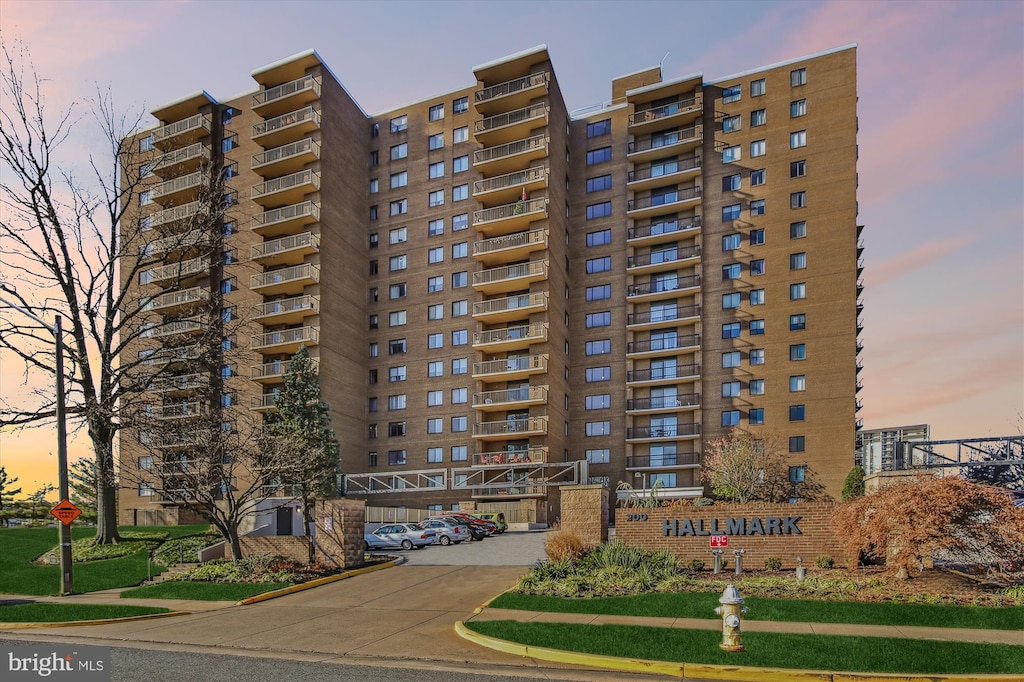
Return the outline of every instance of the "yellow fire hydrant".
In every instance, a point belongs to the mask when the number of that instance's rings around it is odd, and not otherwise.
[[[744,651],[741,635],[741,616],[749,610],[743,605],[743,599],[734,585],[728,583],[719,600],[721,605],[715,609],[716,614],[723,616],[723,639],[719,647],[726,651]]]

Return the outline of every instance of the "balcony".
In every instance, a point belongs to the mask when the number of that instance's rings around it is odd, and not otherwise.
[[[266,178],[287,174],[291,174],[303,169],[306,164],[320,159],[320,142],[309,138],[271,149],[252,155],[251,162],[251,169]]]
[[[548,292],[536,292],[525,294],[519,294],[503,298],[486,300],[473,303],[473,317],[486,324],[495,324],[517,320],[527,316],[532,313],[546,311],[548,307]]]
[[[701,255],[701,245],[688,245],[670,248],[664,248],[646,253],[630,256],[627,260],[627,267],[633,274],[671,270],[675,270],[681,265],[691,265],[699,262]]]
[[[542,374],[547,371],[548,358],[547,354],[537,354],[535,355],[517,356],[473,363],[473,370],[472,377],[486,382],[513,381],[527,378],[532,375]]]
[[[200,142],[165,153],[159,158],[151,169],[154,174],[162,178],[172,178],[187,173],[194,172],[205,163],[209,162],[211,158],[211,149],[209,144]]]
[[[212,127],[212,117],[207,114],[198,114],[187,118],[158,128],[153,131],[153,143],[156,148],[165,151],[192,144],[209,135]]]
[[[692,381],[700,378],[700,365],[696,363],[664,366],[651,368],[627,370],[627,383],[635,383],[639,384],[646,383],[664,383],[680,381]]]
[[[204,350],[198,343],[194,345],[170,348],[162,348],[151,351],[144,351],[139,353],[139,360],[142,365],[150,366],[175,365],[183,363],[193,363],[204,357]]]
[[[689,334],[687,335],[675,335],[636,340],[627,343],[627,355],[639,357],[676,354],[680,352],[690,352],[698,350],[701,344],[700,334]]]
[[[162,256],[181,251],[187,251],[198,246],[209,246],[209,236],[198,230],[194,231],[185,232],[154,240],[148,244],[148,251],[151,256]]]
[[[274,209],[254,216],[252,220],[251,229],[258,234],[265,236],[275,236],[288,233],[319,221],[320,217],[319,203],[312,201],[306,201],[301,203]]]
[[[669,154],[679,154],[700,147],[703,141],[703,131],[701,123],[690,127],[635,139],[627,145],[627,158],[634,163],[656,158]]]
[[[677,210],[687,205],[700,203],[701,197],[701,187],[697,186],[674,189],[669,192],[634,199],[627,201],[627,216],[635,219],[659,214],[666,211]]]
[[[701,93],[690,97],[682,98],[678,101],[664,105],[636,111],[629,115],[629,126],[632,133],[637,134],[661,127],[666,124],[679,124],[688,122],[699,117],[703,111],[703,99]]]
[[[183,402],[164,405],[147,405],[147,416],[159,420],[166,420],[185,419],[198,417],[207,414],[208,411],[205,403],[198,401],[183,401]]]
[[[295,297],[270,301],[253,306],[253,319],[263,324],[297,324],[307,317],[319,314],[319,296],[313,295],[304,295]]]
[[[473,400],[473,408],[482,411],[504,411],[510,409],[516,410],[531,405],[546,404],[548,396],[548,385],[540,386],[524,386],[474,393]]]
[[[539,134],[528,138],[478,150],[474,152],[474,167],[481,172],[493,175],[506,174],[516,170],[521,170],[532,161],[546,157],[548,152],[548,143],[545,135]]]
[[[308,135],[320,127],[321,115],[314,107],[310,106],[271,118],[252,126],[252,140],[265,148],[278,147],[287,143],[296,141]]]
[[[254,381],[260,382],[279,383],[290,367],[290,360],[275,360],[267,363],[252,366],[250,372],[250,378]],[[311,363],[318,371],[319,365],[319,361],[315,359],[311,359]]]
[[[547,461],[548,447],[544,446],[531,446],[525,449],[506,450],[474,453],[473,466],[503,465],[516,464],[543,463]]]
[[[701,462],[701,455],[697,452],[685,452],[687,453],[664,454],[655,454],[631,455],[626,457],[626,469],[657,469],[671,467],[685,467],[690,468],[700,466]]]
[[[473,487],[471,497],[476,500],[500,500],[504,501],[525,498],[544,498],[548,493],[548,488],[543,485],[518,485],[513,484],[499,487],[495,486],[481,487]]]
[[[319,327],[310,326],[291,329],[278,330],[250,336],[250,349],[266,353],[281,353],[294,354],[302,345],[311,346],[318,345],[319,339]]]
[[[521,200],[513,203],[475,211],[473,215],[473,226],[486,237],[498,236],[520,231],[527,229],[530,223],[547,218],[547,198],[542,197],[537,199]]]
[[[320,190],[320,175],[318,171],[304,170],[299,172],[269,180],[252,186],[250,196],[253,201],[267,208],[279,207],[299,201],[307,194]]]
[[[276,116],[308,105],[319,98],[321,93],[321,82],[320,77],[307,75],[297,79],[263,90],[252,95],[252,110],[263,118]]]
[[[149,390],[154,393],[166,394],[191,393],[207,389],[209,385],[209,375],[198,373],[192,373],[178,376],[167,376],[156,379],[150,385]]]
[[[649,243],[661,242],[682,237],[696,236],[700,233],[702,220],[700,215],[682,217],[673,217],[666,219],[655,219],[649,222],[641,224],[635,224],[627,230],[627,242],[634,247]]]
[[[320,237],[310,232],[305,232],[300,234],[283,237],[252,245],[250,249],[250,258],[265,266],[292,265],[301,264],[305,257],[319,252]]]
[[[682,423],[680,424],[665,424],[658,426],[643,426],[627,428],[626,441],[670,440],[687,439],[699,439],[701,434],[700,423]]]
[[[484,352],[493,353],[526,348],[530,345],[547,341],[548,335],[548,324],[541,322],[536,322],[529,324],[483,331],[474,333],[473,347]]]
[[[150,215],[144,224],[151,228],[169,228],[178,226],[179,224],[190,220],[199,215],[204,206],[204,202],[196,201],[189,203],[161,210]]]
[[[542,165],[523,170],[517,171],[475,181],[473,187],[473,196],[479,200],[491,203],[510,203],[521,197],[524,190],[528,193],[548,187],[548,168]]]
[[[521,138],[536,129],[547,125],[548,109],[546,102],[539,102],[522,108],[508,111],[476,121],[474,125],[475,137],[484,145],[491,146],[504,143]]]
[[[547,94],[548,86],[548,73],[535,73],[527,76],[482,88],[474,93],[474,101],[477,111],[485,115],[492,112],[522,107],[532,100]]]
[[[473,288],[487,295],[525,289],[532,283],[546,280],[548,273],[548,261],[531,261],[524,263],[519,263],[485,270],[473,273]]]
[[[667,325],[673,326],[681,322],[695,322],[699,320],[701,313],[701,308],[699,304],[693,304],[682,306],[676,305],[663,307],[652,310],[635,312],[627,314],[627,326],[636,331],[647,328],[663,327]],[[699,337],[696,342],[699,346]]]
[[[141,273],[140,279],[145,282],[157,284],[165,284],[172,282],[181,284],[191,280],[208,274],[210,267],[210,260],[207,256],[185,260],[181,262],[152,268]]]
[[[210,327],[209,323],[202,315],[189,318],[164,322],[152,328],[148,336],[155,338],[165,338],[179,336],[184,336],[202,333]]]
[[[697,291],[700,287],[700,275],[689,275],[661,279],[627,285],[627,298],[636,300],[655,299],[673,297],[688,290]]]
[[[250,282],[250,289],[262,295],[300,294],[305,286],[318,283],[320,269],[318,265],[310,264],[302,264],[277,270],[251,275]]]
[[[694,156],[662,161],[657,164],[629,171],[627,178],[627,187],[633,191],[637,191],[657,186],[666,182],[679,182],[688,177],[699,175],[702,165],[701,156]]]
[[[210,289],[199,286],[181,290],[167,292],[153,297],[141,308],[146,311],[157,311],[163,314],[175,314],[198,306],[207,302],[210,297]]]
[[[199,191],[203,184],[205,174],[201,170],[153,185],[150,189],[154,201],[161,205],[175,204],[185,201],[194,201],[199,195]]]
[[[528,258],[531,253],[547,250],[548,244],[548,230],[543,228],[526,232],[514,233],[491,238],[474,243],[474,258],[485,265],[490,265]]]
[[[627,412],[671,412],[696,409],[700,408],[700,394],[693,393],[670,396],[627,398],[626,407]]]
[[[267,411],[275,409],[279,393],[275,392],[266,394],[258,396],[252,396],[250,404],[250,409],[253,411]]]
[[[541,436],[547,434],[548,422],[547,416],[540,416],[536,417],[523,417],[509,418],[504,420],[487,422],[478,422],[474,424],[473,438],[483,440],[498,440],[517,439],[532,436]]]

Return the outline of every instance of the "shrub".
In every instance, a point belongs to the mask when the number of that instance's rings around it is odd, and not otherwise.
[[[782,566],[782,558],[772,556],[765,559],[764,565],[766,570],[771,571],[777,571],[781,570]]]
[[[704,497],[699,497],[694,500],[693,505],[699,507],[708,506],[712,506],[715,502],[712,498]]]
[[[1002,592],[1003,595],[1011,598],[1018,599],[1024,599],[1024,585],[1015,585],[1017,586],[1006,587]]]
[[[164,543],[153,553],[153,557],[156,562],[166,566],[182,563],[193,563],[197,561],[197,555],[200,550],[218,541],[216,537],[204,535],[196,535],[173,539]]]
[[[820,555],[815,558],[815,566],[819,568],[826,569],[830,569],[834,568],[835,564],[834,558],[830,556],[826,555]]]
[[[693,558],[688,561],[686,565],[687,570],[694,571],[699,571],[703,570],[705,566],[705,562],[701,559]]]
[[[854,466],[845,479],[841,492],[841,500],[844,502],[860,497],[864,495],[864,472],[862,467],[858,466]]]
[[[587,548],[587,544],[576,531],[566,530],[556,530],[548,536],[545,547],[547,556],[550,561],[559,562],[565,560],[574,560],[579,558]]]

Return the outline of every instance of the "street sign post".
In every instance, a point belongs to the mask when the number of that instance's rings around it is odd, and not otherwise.
[[[709,544],[711,548],[721,548],[728,547],[729,541],[729,535],[711,535],[709,538]]]
[[[68,499],[64,499],[50,510],[50,514],[62,522],[67,527],[82,514],[81,510]]]

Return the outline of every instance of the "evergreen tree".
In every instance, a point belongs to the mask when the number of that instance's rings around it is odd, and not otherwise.
[[[4,467],[0,466],[0,525],[8,526],[8,516],[3,512],[5,505],[5,498],[11,498],[9,501],[13,502],[13,496],[18,495],[22,493],[22,487],[12,488],[8,487],[18,482],[18,477],[10,478],[7,473]]]
[[[851,500],[864,495],[864,475],[863,468],[859,466],[855,466],[849,473],[844,481],[843,487],[841,493],[841,498],[843,502]]]
[[[71,501],[82,510],[81,521],[95,521],[97,517],[97,481],[95,459],[91,458],[82,458],[71,463],[68,472]]]

